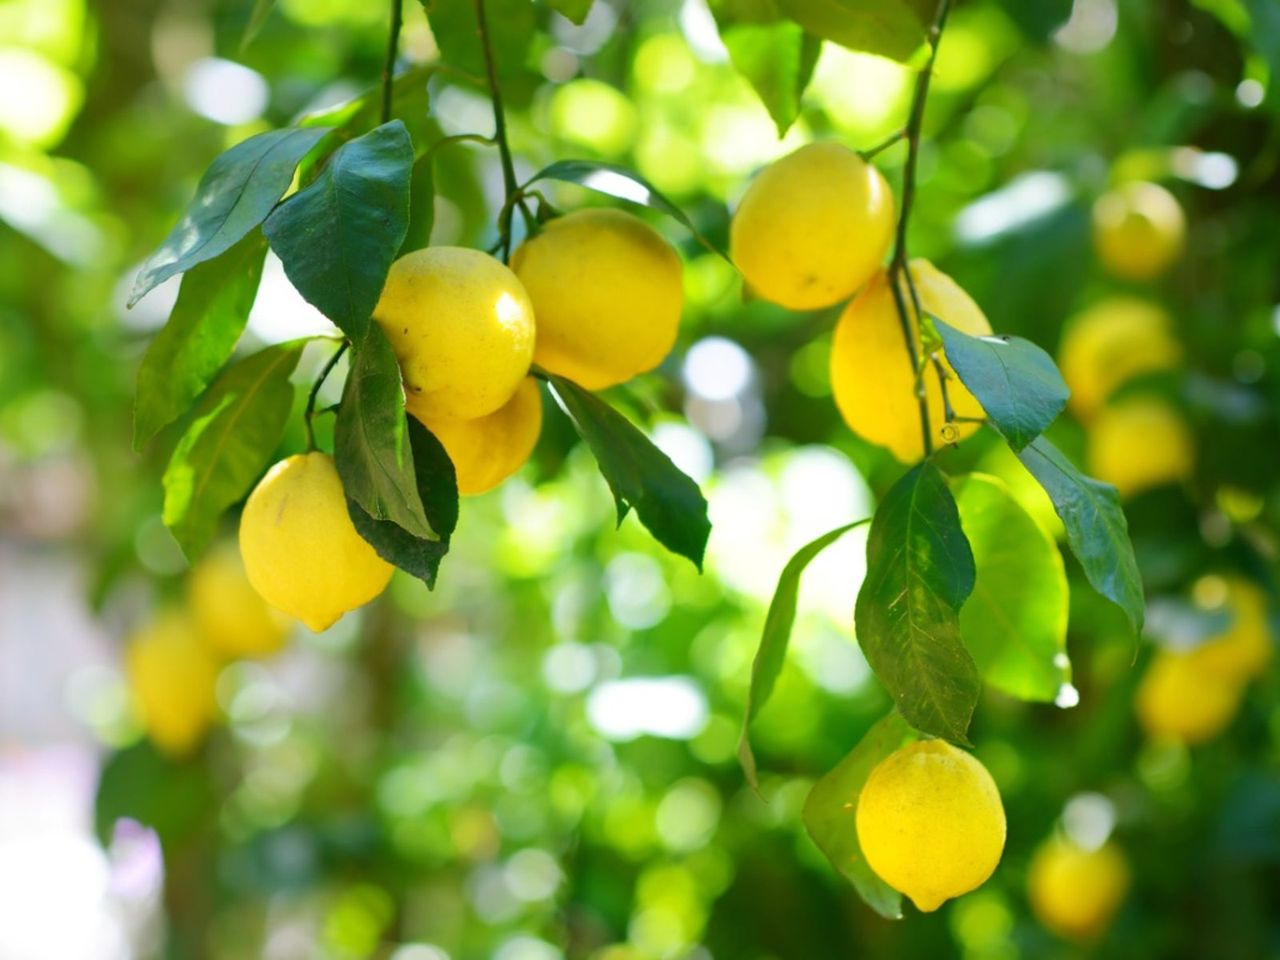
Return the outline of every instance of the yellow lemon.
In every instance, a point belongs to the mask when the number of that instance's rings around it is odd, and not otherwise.
[[[1182,348],[1172,331],[1172,324],[1166,312],[1155,304],[1135,297],[1112,297],[1100,301],[1073,318],[1066,326],[1058,353],[1059,367],[1070,390],[1069,407],[1078,419],[1087,420],[1100,410],[1111,393],[1127,381],[1139,375],[1177,368],[1182,361]]]
[[[789,309],[808,310],[829,306],[850,297],[881,265],[894,232],[894,199],[888,184],[876,168],[839,143],[818,142],[803,147],[765,168],[750,185],[733,215],[730,232],[730,254],[752,293]]]
[[[250,495],[241,514],[239,543],[250,584],[268,603],[303,622],[314,632],[326,629],[345,613],[377,597],[387,585],[393,570],[357,532],[348,513],[342,484],[331,456],[316,452],[288,457],[272,467]]]
[[[860,793],[856,813],[856,828],[860,846],[869,866],[882,880],[909,897],[921,911],[932,912],[946,900],[977,888],[992,874],[1001,857],[1006,837],[1006,820],[999,792],[987,769],[974,757],[938,739],[911,743],[888,756],[873,769]]]
[[[1185,216],[1177,200],[1168,190],[1154,183],[1136,181],[1121,185],[1100,197],[1093,206],[1093,225],[1095,248],[1104,267],[1115,276],[1136,281],[1152,280],[1165,272],[1181,253],[1185,242],[1186,229]]]
[[[1190,655],[1201,668],[1229,680],[1247,682],[1261,673],[1268,665],[1273,655],[1273,642],[1268,621],[1268,603],[1266,595],[1256,584],[1240,578],[1233,578],[1227,581],[1227,611],[1233,619],[1224,631],[1195,648]]]
[[[126,675],[132,701],[149,736],[159,749],[172,755],[186,755],[201,741],[216,717],[215,687],[218,671],[216,662],[199,640],[194,622],[184,611],[171,610],[162,613],[130,637],[125,654]]]
[[[1238,708],[1242,692],[1242,684],[1204,670],[1192,654],[1163,650],[1155,655],[1140,683],[1135,699],[1137,715],[1144,730],[1152,738],[1177,740],[1190,745],[1204,742],[1216,736],[1231,722]]]
[[[849,427],[861,436],[890,450],[901,462],[912,463],[924,456],[923,434],[915,388],[916,377],[910,363],[897,308],[886,270],[879,270],[843,312],[836,327],[830,361],[831,379],[836,404]],[[991,334],[991,327],[983,313],[961,287],[926,260],[916,258],[909,266],[924,311],[971,335]],[[977,430],[977,422],[946,424],[940,378],[931,363],[923,373],[934,446],[961,440]],[[961,383],[939,351],[943,368],[947,373],[946,392],[955,416],[970,419],[985,416],[980,404]],[[919,351],[919,324],[912,313],[911,331]],[[911,301],[904,282],[900,285],[909,310]]]
[[[492,413],[508,401],[528,371],[533,355],[535,332],[533,307],[522,283],[508,267],[489,255],[472,249],[442,246],[413,251],[393,263],[374,314],[390,341],[401,364],[406,393],[422,416],[470,419]]]
[[[1093,940],[1105,931],[1128,891],[1131,874],[1126,858],[1114,845],[1106,844],[1094,850],[1086,850],[1066,839],[1054,838],[1043,843],[1032,858],[1028,880],[1029,899],[1037,919],[1048,929],[1066,938],[1078,941]]]
[[[1154,397],[1135,396],[1103,409],[1090,429],[1087,439],[1087,457],[1091,475],[1115,486],[1123,498],[1147,489],[1179,481],[1189,476],[1194,468],[1194,441],[1189,429],[1177,411],[1164,401]]]
[[[455,467],[459,494],[470,495],[482,493],[496,486],[519,469],[527,460],[536,446],[542,423],[541,393],[535,380],[527,377],[511,399],[496,412],[474,420],[437,419],[423,422],[444,447]]]
[[[537,317],[537,340],[534,361],[545,369],[593,390],[615,385],[658,366],[670,351],[676,339],[683,302],[682,265],[676,252],[657,232],[635,216],[614,208],[583,209],[553,220],[515,251],[511,264],[528,291]]]
[[[264,601],[249,581],[237,548],[234,544],[223,544],[210,551],[194,566],[187,587],[188,601],[201,637],[216,655],[229,658],[263,656],[275,653],[284,645],[290,626],[288,619]]]

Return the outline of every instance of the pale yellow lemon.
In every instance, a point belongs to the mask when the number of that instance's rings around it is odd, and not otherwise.
[[[161,751],[177,756],[189,753],[199,744],[217,717],[215,690],[218,672],[217,663],[198,637],[196,625],[186,611],[176,610],[163,611],[129,638],[125,653],[126,676],[132,702],[149,737]]]
[[[533,306],[523,285],[510,269],[488,254],[467,248],[440,246],[409,252],[393,264],[373,315],[388,337],[400,362],[406,394],[424,415],[470,419],[492,413],[508,401],[528,371],[533,357],[535,330]]]
[[[1114,485],[1123,498],[1148,489],[1181,481],[1190,475],[1194,467],[1194,437],[1178,411],[1160,398],[1149,396],[1132,396],[1105,408],[1099,413],[1087,435],[1087,457],[1090,475]]]
[[[1148,736],[1158,739],[1170,739],[1193,745],[1212,739],[1225,729],[1237,712],[1243,690],[1241,683],[1204,670],[1192,654],[1161,649],[1153,658],[1140,682],[1135,699],[1137,717]]]
[[[1191,655],[1201,668],[1229,680],[1247,682],[1262,673],[1271,661],[1274,649],[1268,618],[1268,601],[1265,592],[1256,584],[1235,576],[1227,581],[1226,613],[1232,618],[1229,625],[1220,633],[1208,639],[1192,651]]]
[[[1185,216],[1176,198],[1165,188],[1151,182],[1133,181],[1119,186],[1098,198],[1093,207],[1093,224],[1094,242],[1100,261],[1109,272],[1124,279],[1139,281],[1152,280],[1166,271],[1182,252],[1186,234]]]
[[[573,212],[548,222],[541,231],[517,248],[511,264],[529,294],[537,319],[537,342],[533,360],[540,366],[593,391],[621,383],[660,364],[675,343],[683,304],[683,275],[680,259],[672,247],[652,228],[634,215],[613,208],[592,208]]]
[[[1078,941],[1093,941],[1106,930],[1128,891],[1131,877],[1128,863],[1122,852],[1112,844],[1105,844],[1097,849],[1087,850],[1064,838],[1055,837],[1042,844],[1033,856],[1028,877],[1028,893],[1033,912],[1043,926],[1065,938]]]
[[[236,544],[226,543],[213,548],[193,568],[187,586],[188,602],[201,637],[217,656],[229,658],[265,656],[275,653],[283,646],[291,626],[289,619],[266,603],[250,583]]]
[[[394,570],[357,532],[349,516],[341,480],[330,455],[316,452],[288,457],[271,468],[246,501],[240,524],[239,543],[249,581],[266,602],[299,620],[314,631],[324,630],[345,613],[377,597],[385,588]]]
[[[850,297],[881,266],[894,232],[894,198],[880,171],[845,146],[831,141],[806,145],[766,167],[748,187],[733,216],[730,231],[730,256],[753,294],[793,310],[809,310],[829,306]]]

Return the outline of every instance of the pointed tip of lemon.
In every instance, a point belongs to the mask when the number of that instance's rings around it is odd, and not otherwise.
[[[946,900],[946,897],[939,898],[923,896],[913,896],[908,893],[908,896],[919,911],[923,913],[931,913],[937,911]]]
[[[310,630],[315,633],[320,633],[333,626],[343,615],[339,613],[331,616],[322,616],[300,617],[301,622]]]

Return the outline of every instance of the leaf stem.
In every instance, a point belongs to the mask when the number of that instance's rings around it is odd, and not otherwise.
[[[349,346],[349,341],[343,340],[339,347],[330,358],[320,372],[310,391],[304,413],[303,422],[307,453],[317,450],[312,421],[316,413],[315,407],[320,390],[334,368]],[[321,412],[336,408],[336,406]]]
[[[857,151],[858,155],[865,161],[869,161],[877,155],[905,138],[907,134],[905,128],[896,131],[884,140],[872,147],[864,150]]]
[[[403,15],[402,0],[391,0],[391,17],[387,53],[382,78],[382,99],[380,123],[385,124],[392,119],[392,106],[394,67],[397,56]]]
[[[498,225],[504,262],[509,259],[511,250],[510,226],[514,206],[519,203],[518,186],[512,155],[508,141],[504,107],[489,30],[484,0],[474,0],[478,29],[485,62],[487,80],[494,112],[495,130],[494,137],[499,148],[506,201]]]

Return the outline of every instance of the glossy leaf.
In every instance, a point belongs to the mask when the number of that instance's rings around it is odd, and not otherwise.
[[[279,129],[251,137],[220,155],[207,170],[185,215],[136,276],[129,303],[130,307],[164,280],[224,253],[265,220],[291,183],[300,159],[328,133],[327,127]]]
[[[873,518],[868,544],[867,574],[855,604],[856,635],[871,667],[887,689],[904,718],[921,732],[963,743],[980,694],[980,681],[976,666],[961,639],[958,611],[972,591],[975,579],[973,555],[961,527],[956,505],[940,471],[928,461],[913,468],[890,489]]]
[[[410,175],[414,159],[412,145],[403,123],[397,119],[341,146],[313,182],[279,207],[264,223],[264,232],[295,288],[353,340],[362,340],[391,264],[403,241],[408,224]]]
[[[778,0],[779,5],[785,13],[812,34],[854,50],[873,54],[902,62],[913,62],[921,55],[926,41],[927,31],[936,7],[934,0]]]

